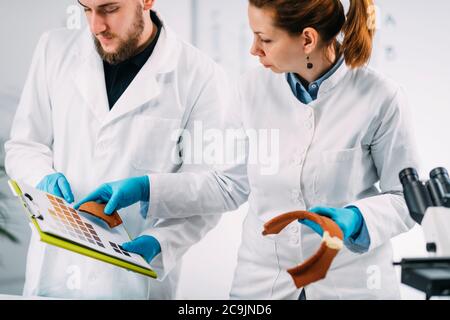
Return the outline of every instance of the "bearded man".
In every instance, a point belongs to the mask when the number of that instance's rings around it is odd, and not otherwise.
[[[227,80],[223,71],[209,58],[190,45],[180,40],[153,10],[154,0],[79,0],[79,4],[84,8],[88,24],[84,30],[55,30],[45,33],[39,41],[13,125],[10,139],[6,144],[6,169],[10,177],[65,199],[69,204],[79,199],[101,183],[133,177],[133,181],[142,187],[132,192],[138,203],[119,212],[132,241],[126,249],[144,257],[159,277],[155,280],[100,261],[40,242],[38,234],[33,233],[28,255],[24,295],[74,299],[175,299],[181,259],[185,252],[218,223],[219,215],[197,216],[180,219],[159,219],[148,216],[149,201],[157,201],[156,195],[150,200],[148,173],[171,174],[207,169],[207,165],[183,163],[183,140],[177,134],[182,131],[194,131],[194,122],[201,122],[204,128],[220,128],[222,122],[221,115],[227,100]]]

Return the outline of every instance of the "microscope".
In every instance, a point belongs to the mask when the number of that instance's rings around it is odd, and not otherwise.
[[[434,296],[450,296],[450,180],[448,172],[445,168],[436,168],[430,172],[430,179],[427,181],[421,181],[417,172],[414,168],[408,168],[401,171],[399,175],[403,188],[404,195],[411,217],[422,227],[426,242],[426,249],[428,253],[428,257],[413,259],[404,259],[399,263],[394,264],[402,266],[402,282],[425,293],[428,300]]]

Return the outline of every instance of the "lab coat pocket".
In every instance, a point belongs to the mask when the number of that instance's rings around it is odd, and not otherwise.
[[[179,153],[178,144],[181,132],[180,125],[182,120],[176,119],[159,118],[147,116],[141,116],[134,120],[132,130],[137,137],[132,158],[132,166],[139,171],[146,171],[150,173],[167,172],[171,172],[173,168],[179,165],[181,161]]]
[[[359,175],[363,175],[363,159],[364,153],[361,147],[356,148],[322,152],[320,159],[319,164],[316,168],[314,188],[316,197],[318,204],[340,207],[349,202],[354,196],[356,192],[355,188],[357,188],[356,183]]]

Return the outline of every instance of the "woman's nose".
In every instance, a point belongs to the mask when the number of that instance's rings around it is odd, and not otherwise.
[[[257,56],[259,57],[264,56],[264,51],[262,50],[261,49],[258,45],[256,41],[255,41],[252,46],[250,50],[251,55]]]

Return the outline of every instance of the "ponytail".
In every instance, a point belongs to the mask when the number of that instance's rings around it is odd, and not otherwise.
[[[346,21],[342,29],[344,35],[344,39],[341,48],[347,65],[352,68],[358,68],[368,63],[372,54],[373,46],[373,40],[375,32],[375,13],[373,0],[350,0],[350,6]]]

